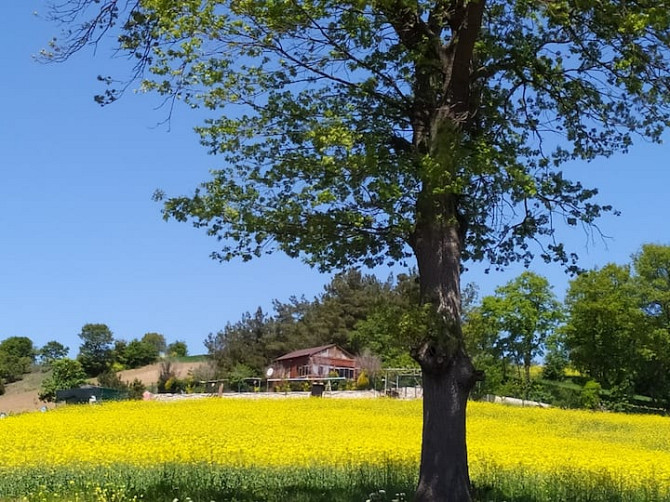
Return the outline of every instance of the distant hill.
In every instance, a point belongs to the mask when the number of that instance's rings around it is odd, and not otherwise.
[[[16,413],[39,410],[43,405],[53,409],[54,404],[41,402],[38,398],[38,392],[44,379],[48,377],[50,373],[37,370],[24,376],[23,380],[5,385],[5,394],[0,397],[0,413]],[[123,371],[119,373],[121,380],[130,382],[137,378],[148,387],[156,383],[160,372],[160,362],[136,369]],[[186,377],[189,371],[199,369],[207,364],[204,357],[196,356],[181,359],[172,363],[172,369],[180,379]],[[95,378],[90,381],[95,384]]]
[[[119,376],[121,380],[131,382],[136,378],[143,382],[148,387],[157,382],[159,378],[161,363],[160,362],[139,368],[119,372]],[[198,369],[208,364],[204,359],[194,359],[192,360],[185,360],[172,362],[172,369],[178,378],[183,378],[187,376],[189,371]]]

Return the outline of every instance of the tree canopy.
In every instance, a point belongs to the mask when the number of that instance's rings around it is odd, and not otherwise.
[[[524,368],[526,386],[530,385],[530,368],[535,358],[543,355],[548,336],[552,334],[562,319],[561,306],[552,291],[547,279],[532,272],[527,271],[505,285],[496,289],[495,301],[482,304],[484,309],[491,309],[484,314],[494,318],[499,330],[499,345],[502,352],[508,355],[518,364]]]
[[[217,258],[258,256],[276,247],[324,268],[349,266],[356,261],[372,264],[409,257],[420,199],[453,195],[454,213],[463,220],[463,258],[490,259],[496,264],[532,258],[524,239],[554,233],[552,213],[558,211],[569,225],[593,221],[605,208],[590,201],[597,192],[565,179],[558,167],[570,159],[589,159],[627,149],[638,134],[657,141],[668,120],[666,31],[669,22],[664,3],[634,2],[621,9],[618,1],[452,1],[308,2],[146,1],[129,3],[102,1],[99,13],[71,31],[68,38],[44,54],[51,59],[64,59],[117,23],[119,47],[134,56],[142,88],[215,112],[199,130],[204,144],[227,161],[192,197],[174,197],[166,200],[165,215],[193,222],[223,240]],[[85,14],[82,2],[66,2],[52,12],[57,19]],[[542,253],[546,259],[570,259],[561,244],[551,242]],[[121,89],[111,87],[99,100],[106,102],[118,98]]]
[[[77,388],[86,383],[87,375],[79,361],[66,358],[55,360],[51,363],[52,372],[51,376],[45,379],[42,384],[39,394],[39,399],[43,401],[52,402],[56,400],[56,394],[58,390],[66,390],[72,388]]]
[[[77,359],[88,376],[96,376],[107,370],[113,362],[113,344],[114,340],[113,333],[106,324],[93,324],[89,323],[84,325],[78,335],[82,341]]]
[[[69,347],[66,346],[59,342],[55,340],[51,340],[44,345],[39,351],[39,356],[42,363],[47,365],[56,360],[66,357],[69,351]]]
[[[670,246],[646,244],[633,256],[631,265],[609,264],[581,275],[572,282],[566,296],[566,304],[569,315],[565,331],[565,341],[572,363],[606,388],[619,393],[624,400],[635,392],[653,398],[655,404],[667,408],[670,404],[670,325],[668,321],[668,272],[670,268]]]
[[[8,383],[20,380],[24,374],[29,372],[31,366],[35,359],[35,350],[32,340],[26,337],[15,336],[4,339],[0,343],[0,379]]]

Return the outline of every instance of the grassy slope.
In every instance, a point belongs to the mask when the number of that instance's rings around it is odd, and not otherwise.
[[[44,379],[49,376],[49,372],[43,372],[40,368],[36,368],[33,372],[25,374],[23,380],[5,385],[5,394],[0,397],[0,412],[9,413],[15,413],[38,410],[46,404],[38,400],[38,392]],[[131,381],[137,378],[147,386],[154,384],[158,379],[160,368],[160,362],[140,368],[120,372],[121,379],[125,381]],[[173,367],[179,377],[185,377],[190,370],[206,364],[204,356],[189,356],[173,363]],[[47,404],[48,407],[53,407],[53,404]],[[91,383],[95,383],[95,379],[91,379]]]

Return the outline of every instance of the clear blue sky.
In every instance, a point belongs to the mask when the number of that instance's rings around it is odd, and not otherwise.
[[[192,353],[202,353],[204,338],[260,305],[268,309],[272,299],[286,300],[292,295],[316,296],[331,278],[280,254],[247,263],[236,262],[221,264],[208,258],[217,243],[189,225],[162,221],[159,205],[150,199],[154,189],[161,188],[169,195],[186,194],[208,177],[208,170],[216,168],[218,159],[207,155],[192,130],[198,118],[186,109],[178,108],[169,127],[157,124],[167,115],[154,96],[129,94],[113,106],[101,108],[93,102],[93,95],[101,91],[96,75],[126,75],[128,60],[112,59],[108,49],[81,53],[64,65],[37,64],[32,58],[59,29],[33,13],[45,14],[45,4],[37,0],[6,1],[0,33],[2,79],[0,87],[0,337],[28,336],[39,346],[54,338],[71,347],[70,356],[77,355],[79,330],[85,323],[106,323],[118,338],[131,339],[153,330],[164,334],[168,341],[185,340]],[[613,204],[624,213],[618,218],[608,217],[599,222],[604,233],[612,237],[605,242],[579,229],[564,233],[586,269],[609,262],[626,263],[644,242],[669,243],[670,196],[669,147],[641,143],[628,155],[570,167],[569,174],[600,190],[600,202]],[[473,265],[463,280],[476,282],[484,295],[521,272],[521,268],[485,275],[483,265]],[[560,268],[537,262],[530,268],[550,278],[560,299],[568,282]],[[390,271],[380,268],[376,273],[384,280]]]

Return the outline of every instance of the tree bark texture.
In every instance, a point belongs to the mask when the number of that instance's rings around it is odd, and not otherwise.
[[[437,322],[429,327],[430,334],[415,350],[414,356],[421,366],[423,375],[423,428],[421,462],[418,487],[415,498],[415,502],[466,502],[470,500],[470,483],[468,467],[466,441],[466,406],[468,395],[475,381],[475,372],[470,360],[464,349],[461,328],[460,279],[460,253],[462,237],[455,215],[455,205],[448,197],[438,203],[440,216],[431,213],[429,207],[423,207],[424,223],[417,226],[414,245],[419,271],[422,303],[429,305],[436,315]]]
[[[466,403],[470,388],[467,384],[468,376],[472,370],[470,362],[466,354],[461,352],[454,356],[448,369],[435,372],[423,370],[423,437],[420,476],[415,501],[420,502],[461,502],[470,500],[470,486],[466,442]]]

